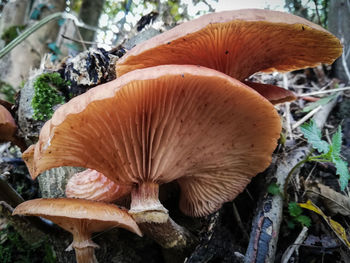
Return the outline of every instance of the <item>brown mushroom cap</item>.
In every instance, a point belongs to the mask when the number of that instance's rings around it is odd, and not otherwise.
[[[143,236],[137,225],[130,215],[125,211],[116,206],[116,205],[79,199],[60,198],[58,199],[36,199],[27,201],[22,203],[15,208],[13,215],[39,216],[50,220],[63,228],[69,232],[74,233],[78,231],[77,229],[73,229],[72,226],[78,226],[78,228],[86,227],[89,233],[99,232],[114,227],[119,227],[124,228],[141,236]]]
[[[0,105],[0,144],[1,142],[12,141],[14,138],[15,133],[17,129],[17,128],[16,124],[11,114],[4,106]]]
[[[136,69],[167,64],[186,64],[199,65],[218,70],[239,80],[243,80],[258,71],[270,72],[275,70],[285,72],[315,66],[321,63],[331,64],[342,53],[342,47],[339,40],[333,35],[321,27],[303,18],[290,14],[276,11],[253,9],[245,9],[208,14],[196,19],[182,24],[168,31],[146,41],[130,50],[116,64],[117,77]]]
[[[244,85],[245,84],[256,91],[263,96],[273,104],[277,104],[281,103],[295,100],[297,98],[294,93],[286,89],[273,85],[254,82],[248,81],[243,81]]]
[[[68,181],[65,191],[67,198],[77,198],[97,201],[108,202],[112,202],[131,192],[131,186],[121,186],[112,181],[106,177],[102,174],[94,170],[88,169],[82,172],[74,174]]]
[[[280,119],[272,104],[256,92],[240,82],[224,74],[211,69],[197,66],[186,66],[168,65],[134,71],[113,81],[92,89],[61,106],[44,126],[32,157],[25,160],[34,178],[44,170],[59,166],[78,166],[90,168],[98,171],[117,183],[126,185],[148,183],[162,184],[181,178],[192,182],[191,187],[200,191],[204,190],[201,182],[208,178],[208,182],[214,181],[218,183],[207,189],[207,193],[192,197],[188,202],[198,203],[198,198],[209,197],[205,200],[199,200],[205,205],[209,204],[217,209],[223,202],[231,200],[243,190],[252,177],[265,169],[271,163],[271,155],[277,144],[281,129]],[[210,209],[196,207],[197,211],[183,209],[185,213],[193,215],[202,215]],[[219,198],[212,199],[211,189],[223,189]],[[194,186],[197,180],[200,184]]]

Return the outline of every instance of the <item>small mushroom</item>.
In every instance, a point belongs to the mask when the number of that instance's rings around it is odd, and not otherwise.
[[[100,232],[111,228],[118,227],[124,228],[141,236],[142,234],[134,220],[126,211],[122,210],[115,205],[79,199],[73,199],[61,198],[59,199],[36,199],[27,201],[17,206],[13,212],[13,215],[39,216],[50,220],[58,225],[73,235],[73,242],[66,250],[74,248],[76,255],[76,259],[78,263],[96,263],[97,261],[93,250],[98,247],[91,239],[91,234],[95,232]]]
[[[4,106],[0,105],[0,143],[6,142],[10,141],[19,147],[20,147],[21,151],[24,151],[26,148],[25,143],[21,139],[16,136],[17,126],[11,114]]]
[[[274,85],[268,84],[264,84],[255,82],[247,81],[243,81],[244,85],[245,84],[256,91],[263,96],[273,104],[277,104],[285,102],[292,101],[296,99],[296,97],[294,93],[288,90]]]
[[[11,114],[4,106],[0,105],[0,142],[12,141],[14,138],[17,127],[15,122]]]
[[[116,64],[116,72],[118,77],[136,69],[168,64],[175,64],[182,65],[186,64],[199,65],[218,70],[230,76],[242,81],[257,72],[267,72],[278,71],[285,72],[315,66],[321,63],[332,64],[336,58],[341,55],[342,47],[339,40],[333,35],[321,27],[303,18],[290,14],[276,11],[253,9],[245,9],[208,14],[196,19],[182,24],[148,40],[128,51]],[[296,97],[290,91],[283,100],[292,100]]]
[[[67,198],[77,198],[105,202],[112,202],[122,197],[131,192],[131,186],[122,186],[117,184],[102,174],[92,169],[88,169],[82,172],[74,174],[68,181],[65,191]]]

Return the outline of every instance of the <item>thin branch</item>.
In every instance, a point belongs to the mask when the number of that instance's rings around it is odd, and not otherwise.
[[[300,97],[310,96],[324,94],[328,93],[332,93],[341,91],[345,91],[350,90],[350,87],[345,87],[341,88],[338,88],[327,90],[313,92],[301,94],[297,96]]]
[[[304,226],[302,230],[293,244],[290,246],[288,248],[285,252],[282,257],[282,259],[281,263],[288,263],[290,258],[296,249],[298,249],[303,242],[307,236],[308,230],[308,228]]]
[[[290,104],[288,101],[286,104],[285,102],[286,115],[286,119],[287,125],[286,123],[287,129],[287,134],[288,134],[290,139],[293,139],[293,136],[291,122]],[[288,90],[288,81],[287,74],[283,74],[283,88],[287,90]]]
[[[86,46],[84,42],[84,39],[83,39],[81,34],[79,28],[75,22],[75,20],[72,20],[76,30],[78,36],[80,40],[80,42],[82,45],[84,50],[87,50]]]
[[[238,225],[241,230],[243,235],[244,241],[248,241],[249,240],[249,236],[246,230],[246,229],[243,224],[237,208],[234,202],[232,202],[233,208],[234,218],[235,218]]]
[[[316,114],[320,109],[321,111],[322,106],[321,105],[317,107],[311,111],[298,121],[292,126],[292,128],[293,130],[300,126],[301,125],[306,121]]]
[[[4,201],[13,207],[15,207],[19,204],[25,201],[24,200],[24,199],[8,184],[5,178],[5,176],[1,175],[0,178],[0,201]]]
[[[322,25],[319,12],[318,7],[317,0],[313,0],[313,1],[315,5],[315,9],[318,20],[318,24],[322,26]]]
[[[349,82],[350,80],[350,73],[347,63],[345,55],[345,52],[342,53],[342,57],[341,61],[342,59],[342,64],[346,75],[348,79]]]
[[[103,44],[101,43],[90,41],[80,40],[66,36],[62,34],[61,35],[63,39],[66,39],[77,43],[84,44],[82,43],[89,45],[94,45]],[[113,47],[115,46],[111,45],[103,43],[105,45],[107,45]]]

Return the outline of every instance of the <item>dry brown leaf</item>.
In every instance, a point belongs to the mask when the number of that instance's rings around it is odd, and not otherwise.
[[[336,191],[329,187],[319,183],[314,183],[306,186],[306,193],[308,197],[314,201],[318,200],[316,199],[321,199],[324,205],[331,214],[336,214],[338,213],[345,216],[349,216],[350,214],[350,198]]]

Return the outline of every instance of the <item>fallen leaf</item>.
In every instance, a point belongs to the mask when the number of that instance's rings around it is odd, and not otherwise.
[[[314,183],[306,186],[306,193],[310,199],[315,201],[316,200],[321,199],[324,205],[331,214],[332,215],[339,213],[340,214],[346,216],[350,216],[350,198],[340,193],[325,185],[318,183]]]
[[[325,248],[334,248],[339,246],[340,244],[338,240],[338,239],[331,237],[333,236],[321,235],[320,237],[311,234],[305,239],[304,244],[310,246],[316,246],[320,245]]]
[[[312,201],[308,200],[307,203],[299,203],[300,207],[313,211],[322,216],[323,218],[331,228],[336,235],[343,243],[345,245],[350,249],[350,243],[347,238],[345,230],[339,223],[333,220],[329,217],[324,214],[323,211],[314,204],[313,205]]]

